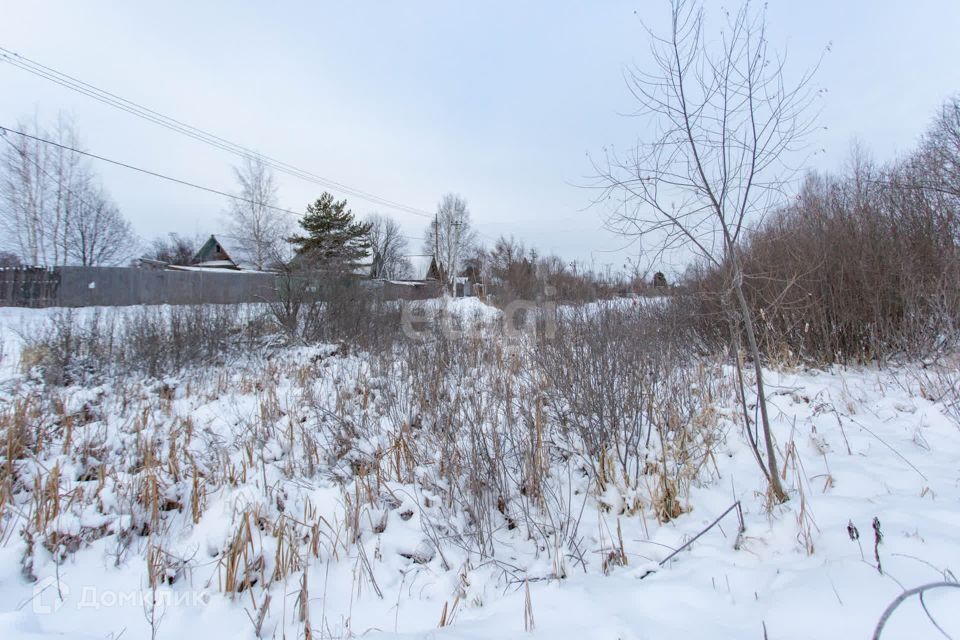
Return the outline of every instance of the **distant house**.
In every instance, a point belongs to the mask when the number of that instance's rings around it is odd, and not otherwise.
[[[158,259],[142,257],[135,261],[135,265],[143,268],[157,270],[175,270],[192,271],[207,270],[230,271],[240,271],[245,269],[237,260],[232,257],[227,248],[213,234],[191,258],[184,254],[184,250],[189,250],[185,242],[176,249],[176,255],[163,257]]]
[[[405,257],[411,268],[411,273],[407,278],[390,280],[398,284],[403,283],[408,284],[415,283],[430,284],[439,291],[443,288],[449,289],[450,281],[444,268],[433,255],[413,255]],[[454,277],[456,296],[460,297],[482,295],[483,291],[479,270],[473,265],[469,265]]]
[[[192,260],[191,266],[196,268],[215,269],[240,270],[240,266],[231,257],[219,240],[213,234],[210,237],[199,250]]]
[[[442,272],[434,256],[430,255],[411,255],[405,257],[411,267],[411,275],[403,280],[421,282],[442,280]]]
[[[402,278],[386,278],[378,280],[383,284],[384,297],[388,300],[416,300],[433,298],[441,296],[441,288],[442,272],[433,255],[411,255],[404,257],[410,266],[409,274]]]
[[[483,297],[485,293],[482,274],[479,268],[474,264],[468,264],[461,272],[457,280],[458,282],[457,288],[458,296],[469,296]]]

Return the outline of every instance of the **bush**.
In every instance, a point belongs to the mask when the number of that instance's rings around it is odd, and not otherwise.
[[[60,385],[99,381],[112,376],[142,374],[154,377],[173,375],[190,366],[217,366],[264,346],[272,329],[259,308],[245,305],[198,305],[192,306],[151,307],[81,311],[69,309],[55,312],[46,324],[31,335],[24,336],[24,355],[20,362],[25,369],[39,368],[47,382]]]
[[[956,200],[919,186],[925,181],[923,170],[913,163],[880,172],[859,161],[846,177],[809,176],[796,203],[777,212],[741,244],[745,278],[745,293],[752,307],[763,349],[768,355],[788,351],[799,357],[824,362],[884,360],[897,354],[921,358],[942,349],[955,340],[960,322],[960,212]],[[691,278],[701,301],[700,316],[722,324],[724,272],[718,269],[702,269]]]
[[[342,343],[364,350],[389,349],[401,334],[399,305],[382,303],[364,284],[354,282],[347,285],[326,286],[319,293],[297,288],[280,302],[263,305],[225,305],[153,306],[110,309],[57,310],[41,328],[25,336],[21,365],[27,372],[38,368],[46,381],[58,385],[100,381],[113,376],[141,374],[157,378],[178,375],[184,368],[220,366],[253,353],[262,353],[284,344]]]
[[[270,312],[279,329],[292,341],[303,343],[327,343],[344,342],[366,350],[388,348],[400,335],[401,326],[399,305],[385,302],[370,282],[353,279],[321,280],[292,275],[282,280],[280,300],[269,305]]]
[[[682,309],[670,303],[647,302],[630,305],[614,303],[600,304],[593,307],[561,310],[554,338],[542,340],[534,356],[545,377],[545,395],[567,437],[579,443],[574,449],[584,451],[593,468],[595,479],[602,486],[611,479],[610,470],[616,468],[616,478],[633,488],[656,459],[649,456],[692,425],[698,412],[704,410],[704,397],[709,397],[713,382],[702,381],[700,398],[691,393],[694,372],[705,359],[693,326],[683,320]],[[651,438],[660,441],[657,448],[651,446]]]

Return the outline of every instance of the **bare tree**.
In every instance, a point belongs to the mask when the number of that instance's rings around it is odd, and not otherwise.
[[[228,212],[229,220],[229,236],[238,250],[240,259],[249,263],[256,269],[263,269],[289,258],[289,245],[285,240],[292,231],[292,220],[289,215],[276,208],[278,187],[272,171],[260,156],[245,158],[243,164],[233,168],[238,185],[237,195],[241,200],[230,199]]]
[[[943,105],[924,137],[919,156],[922,166],[918,172],[925,176],[931,176],[923,182],[925,187],[946,197],[960,200],[960,96],[954,96]]]
[[[532,299],[536,296],[538,285],[536,268],[537,264],[537,259],[534,251],[528,251],[524,244],[513,237],[500,236],[495,243],[489,254],[489,267],[492,283],[496,288],[503,302],[518,299]]]
[[[609,228],[623,235],[637,237],[653,235],[665,251],[683,247],[725,273],[725,287],[731,321],[731,350],[738,353],[740,332],[745,336],[754,368],[766,456],[765,466],[754,439],[754,450],[769,483],[771,497],[778,502],[789,499],[780,482],[776,451],[768,417],[761,358],[750,307],[743,293],[744,274],[738,245],[749,226],[782,199],[787,182],[795,175],[788,163],[814,125],[809,109],[817,93],[811,89],[812,70],[802,74],[794,85],[785,84],[784,59],[769,48],[764,13],[753,13],[747,4],[728,18],[719,41],[705,41],[704,11],[699,1],[671,0],[670,32],[661,37],[651,32],[653,68],[649,73],[635,68],[625,74],[628,85],[639,106],[637,114],[651,120],[652,141],[638,143],[626,156],[607,151],[604,162],[595,162],[604,198],[620,203],[608,219]]]
[[[133,256],[138,246],[138,240],[129,223],[122,215],[117,207],[101,188],[87,190],[80,199],[80,194],[73,194],[77,201],[67,221],[66,250],[68,261],[86,266],[118,265]]]
[[[15,268],[23,266],[19,257],[14,253],[6,251],[0,251],[0,269],[5,268]]]
[[[87,189],[93,180],[93,172],[80,154],[72,150],[81,148],[75,125],[71,118],[61,113],[50,130],[43,128],[35,115],[32,121],[20,121],[17,128],[37,138],[52,139],[59,147],[7,131],[2,139],[6,141],[0,161],[0,201],[4,205],[0,210],[0,228],[3,232],[4,248],[17,254],[24,260],[32,264],[55,265],[65,264],[69,259],[67,248],[71,214],[81,205],[77,195]]]
[[[151,242],[144,257],[148,259],[174,265],[190,265],[198,252],[205,242],[205,238],[201,236],[190,238],[174,233],[170,233],[167,238],[157,237]]]
[[[0,210],[0,226],[3,248],[17,255],[30,264],[39,264],[42,250],[43,219],[47,190],[47,184],[38,160],[43,148],[41,144],[3,131],[4,146],[2,160],[2,181],[0,187],[4,206]],[[17,126],[27,129],[29,124],[21,121]]]
[[[411,270],[409,260],[405,257],[407,250],[407,242],[398,223],[394,219],[374,212],[367,217],[367,221],[370,225],[369,238],[374,261],[373,278],[403,278],[408,276]]]
[[[457,194],[449,193],[444,195],[437,207],[435,219],[429,225],[425,235],[424,252],[435,255],[447,283],[454,287],[455,276],[460,272],[460,266],[473,247],[478,244],[478,236],[471,223],[471,216],[465,200]]]

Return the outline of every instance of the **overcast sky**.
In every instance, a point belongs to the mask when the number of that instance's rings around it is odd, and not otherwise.
[[[590,172],[588,156],[610,143],[625,147],[644,135],[644,122],[619,116],[634,106],[622,80],[623,67],[647,60],[648,44],[637,15],[655,27],[664,22],[666,3],[660,0],[611,1],[261,2],[174,0],[153,3],[84,1],[0,0],[0,45],[178,119],[320,175],[420,209],[433,210],[444,191],[464,195],[484,240],[510,233],[541,250],[600,265],[622,266],[628,252],[615,251],[621,241],[601,230],[601,211],[589,207],[591,194],[578,186]],[[960,3],[955,0],[770,0],[768,16],[773,44],[787,49],[792,69],[810,66],[832,44],[815,81],[826,90],[815,147],[823,149],[809,168],[828,169],[842,165],[853,138],[862,141],[880,161],[911,149],[940,102],[960,89]],[[219,189],[231,190],[233,157],[0,63],[0,125],[9,126],[35,111],[51,120],[61,108],[74,114],[85,146],[93,152]],[[143,238],[171,231],[208,234],[222,229],[223,198],[111,167],[96,165],[107,187]],[[281,206],[299,211],[323,189],[291,177],[279,176]],[[376,210],[395,216],[409,235],[421,236],[426,220],[351,198],[355,214]],[[716,13],[725,3],[707,0],[707,10]]]

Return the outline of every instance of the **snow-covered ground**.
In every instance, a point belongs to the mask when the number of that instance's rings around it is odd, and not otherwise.
[[[115,386],[49,389],[20,372],[21,338],[52,311],[0,309],[0,415],[19,417],[45,436],[40,452],[18,462],[23,485],[0,522],[0,638],[246,638],[263,637],[334,637],[475,639],[517,637],[574,639],[869,638],[885,607],[902,591],[928,582],[953,581],[960,570],[960,426],[951,419],[941,398],[952,371],[936,378],[920,367],[769,371],[772,417],[790,501],[770,507],[760,470],[742,435],[731,398],[716,398],[717,441],[682,502],[684,514],[660,524],[645,493],[611,485],[599,496],[559,458],[550,463],[558,496],[578,518],[575,547],[548,548],[508,509],[501,509],[484,557],[459,534],[490,514],[465,513],[449,503],[434,470],[448,462],[442,453],[407,464],[417,425],[404,422],[405,407],[379,406],[388,389],[408,384],[363,354],[338,355],[332,347],[299,348],[219,372],[195,371],[166,381],[129,380]],[[890,619],[883,638],[960,637],[960,590],[946,589],[906,601]],[[499,313],[474,300],[454,302],[453,315],[491,322]],[[40,519],[67,552],[55,556],[38,537],[21,535],[28,522]],[[659,563],[739,501],[745,529],[738,534],[737,508],[661,567]],[[61,420],[47,422],[33,410],[54,398],[63,407]],[[57,507],[39,498],[55,467]],[[476,387],[449,391],[481,397]],[[875,521],[883,539],[876,545]]]

